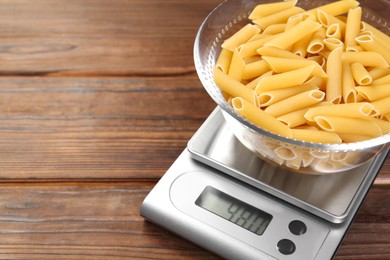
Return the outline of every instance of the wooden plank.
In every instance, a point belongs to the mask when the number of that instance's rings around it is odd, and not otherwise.
[[[161,259],[219,259],[195,245],[143,219],[139,214],[140,206],[144,198],[154,185],[154,182],[135,182],[107,183],[61,183],[53,184],[35,183],[31,184],[21,183],[0,183],[0,197],[2,202],[0,206],[0,259],[15,259],[27,258],[32,259],[108,259],[140,258]],[[390,255],[389,245],[390,241],[390,185],[382,188],[377,187],[373,188],[368,195],[359,213],[355,222],[351,227],[334,259],[388,259]]]
[[[74,178],[82,180],[93,178],[142,178],[159,178],[167,169],[182,151],[190,138],[214,108],[215,104],[204,90],[196,76],[179,78],[165,77],[148,79],[140,78],[24,78],[0,77],[0,177],[3,181],[13,179],[36,180]]]
[[[54,2],[50,0],[27,1],[23,0],[1,1],[0,19],[0,74],[5,75],[121,75],[165,75],[186,74],[194,71],[192,52],[195,35],[202,21],[207,15],[220,1],[216,0],[183,1],[135,0],[128,1],[124,0],[107,1],[103,0],[58,0]]]

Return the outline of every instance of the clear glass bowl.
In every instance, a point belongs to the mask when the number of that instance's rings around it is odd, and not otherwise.
[[[315,174],[319,175],[340,172],[359,166],[380,152],[390,141],[390,134],[364,141],[352,143],[332,144],[323,144],[299,141],[274,134],[254,125],[236,113],[223,97],[220,90],[213,80],[213,68],[220,52],[222,42],[249,22],[248,17],[255,6],[261,3],[277,2],[270,0],[230,0],[222,3],[209,14],[201,25],[196,37],[194,45],[194,60],[197,73],[206,91],[222,110],[227,123],[240,142],[263,159],[302,174]],[[374,1],[367,0],[360,2],[363,12],[363,19],[390,36],[389,18],[380,17],[376,10],[384,14],[388,13],[390,2],[382,0]],[[334,1],[314,0],[300,0],[297,5],[307,10]]]

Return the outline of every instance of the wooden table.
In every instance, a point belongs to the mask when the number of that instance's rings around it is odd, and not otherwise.
[[[139,214],[140,206],[144,198],[185,147],[189,139],[216,105],[205,92],[195,73],[192,56],[193,41],[198,27],[205,16],[221,1],[217,0],[147,0],[93,0],[1,0],[0,5],[0,247],[0,259],[218,259],[214,255],[144,220]],[[390,160],[388,159],[337,253],[336,259],[390,259]]]

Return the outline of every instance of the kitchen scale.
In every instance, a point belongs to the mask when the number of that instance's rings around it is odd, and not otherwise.
[[[226,125],[220,109],[216,108],[188,143],[188,146],[168,170],[145,199],[141,207],[141,215],[150,221],[187,239],[200,246],[226,259],[331,259],[335,253],[354,217],[387,156],[389,147],[359,167],[342,173],[326,175],[312,175],[298,174],[266,162],[260,159],[241,144]]]

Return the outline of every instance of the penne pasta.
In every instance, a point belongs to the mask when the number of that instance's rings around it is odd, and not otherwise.
[[[388,85],[381,85],[363,86],[359,86],[355,88],[358,93],[364,98],[370,101],[374,101],[380,99],[385,98],[390,96],[390,84],[386,84]]]
[[[286,23],[282,23],[278,24],[272,24],[267,27],[263,30],[263,34],[266,35],[275,35],[284,32],[286,28]]]
[[[354,46],[350,46],[346,48],[345,47],[346,52],[363,52],[364,50],[361,46],[355,45]]]
[[[388,35],[383,32],[379,30],[373,26],[363,21],[362,24],[364,26],[364,30],[369,30],[373,35],[372,37],[376,39],[378,41],[384,46],[390,46],[390,39]]]
[[[289,17],[297,14],[305,11],[301,8],[295,6],[290,8],[289,8],[276,13],[271,14],[267,16],[256,19],[253,19],[252,22],[257,25],[262,29],[264,29],[270,25],[272,24],[285,23],[286,23]]]
[[[259,87],[255,89],[255,93],[257,96],[260,107],[265,107],[287,98],[306,91],[318,89],[318,87],[311,85],[301,85],[303,86],[298,86],[287,88],[273,90],[261,92]]]
[[[389,67],[389,63],[385,60],[383,56],[382,56],[378,53],[374,51],[365,51],[363,52],[343,52],[343,59],[348,62],[351,63],[360,63],[364,66],[367,67],[374,67],[387,68]]]
[[[386,75],[377,79],[372,82],[372,85],[379,85],[390,84],[390,74]]]
[[[251,24],[247,24],[237,32],[229,38],[224,41],[221,47],[227,49],[234,53],[234,49],[247,41],[256,34],[258,34],[261,30],[256,26]]]
[[[372,138],[371,136],[359,134],[348,134],[338,133],[339,137],[344,141],[342,142],[349,143],[354,142],[358,142],[370,139]]]
[[[340,40],[342,36],[340,25],[341,24],[335,23],[333,23],[328,26],[325,33],[326,38],[332,38]]]
[[[322,131],[318,130],[298,129],[292,129],[291,131],[294,139],[303,141],[328,144],[326,143],[338,144],[342,142],[342,139],[336,133],[332,132]]]
[[[257,55],[257,49],[261,48],[264,44],[268,42],[272,39],[276,37],[278,35],[269,35],[269,36],[256,40],[251,41],[243,44],[238,47],[239,52],[241,56],[245,58]]]
[[[279,12],[290,8],[295,6],[297,4],[297,0],[291,0],[289,1],[280,2],[272,3],[260,4],[255,7],[249,16],[249,19],[253,20],[257,19],[274,14]]]
[[[278,73],[282,73],[307,67],[314,66],[312,74],[313,75],[321,77],[327,78],[327,74],[325,72],[318,63],[312,60],[306,59],[298,59],[300,60],[294,59],[281,58],[266,56],[262,56],[263,60],[265,60],[269,66],[274,72]]]
[[[369,117],[368,120],[372,121],[378,125],[381,129],[384,135],[385,134],[390,133],[390,122],[380,119],[373,117]]]
[[[278,120],[284,123],[291,128],[295,128],[306,124],[307,122],[306,118],[304,116],[305,114],[309,109],[314,107],[328,105],[328,103],[326,102],[321,102],[319,103],[318,103],[313,106],[303,108],[277,117]],[[310,125],[310,129],[316,129],[315,127],[311,126]],[[308,127],[304,128],[308,130]]]
[[[255,90],[260,80],[265,77],[271,76],[273,72],[271,70],[258,77],[253,80],[247,84],[245,86],[251,89]]]
[[[242,78],[242,76],[244,72],[245,66],[245,62],[243,58],[238,51],[236,47],[232,57],[231,62],[228,73],[228,76],[237,81],[240,82]]]
[[[266,46],[271,46],[283,49],[286,49],[291,46],[298,41],[308,35],[316,31],[322,27],[319,23],[306,20],[305,20],[291,28],[291,29],[280,34],[276,37],[263,45]]]
[[[378,125],[371,121],[363,119],[357,118],[352,118],[333,116],[316,116],[314,119],[318,126],[323,130],[337,133],[350,134],[356,134],[360,135],[363,133],[368,136],[373,137],[377,137],[383,134],[381,129]]]
[[[228,104],[233,107],[234,111],[255,125],[268,131],[285,137],[308,142],[334,144],[367,140],[390,132],[390,37],[368,24],[362,21],[362,10],[357,0],[341,0],[307,11],[297,6],[297,0],[258,5],[250,15],[251,23],[244,26],[224,42],[214,68],[214,80]],[[265,156],[277,157],[278,162],[296,170],[301,167],[326,168],[333,169],[347,165],[353,160],[348,153],[333,154],[327,153],[320,160],[310,153],[278,145],[266,151],[259,147],[253,150]]]
[[[390,114],[390,97],[386,97],[386,98],[381,99],[371,102],[371,103],[374,107],[374,109],[382,115],[385,115]]]
[[[291,48],[291,51],[292,53],[301,57],[306,57],[307,55],[307,50],[310,43],[313,37],[314,32],[310,34],[306,35],[305,37],[299,40],[295,43],[293,45]]]
[[[344,40],[346,48],[357,45],[357,43],[355,39],[358,35],[360,31],[361,19],[362,11],[361,7],[357,7],[355,8],[349,9],[347,19],[345,36],[345,40]]]
[[[375,67],[371,69],[370,68],[369,72],[373,80],[375,80],[382,77],[387,75],[390,74],[390,69],[386,68],[379,68]]]
[[[295,150],[288,147],[282,146],[280,146],[276,148],[275,147],[274,151],[276,155],[280,158],[284,160],[289,160],[287,161],[294,160],[298,157],[296,150],[295,152]]]
[[[357,7],[359,4],[359,2],[354,0],[338,0],[340,1],[333,2],[307,11],[308,13],[312,13],[315,14],[320,10],[333,16],[336,16],[341,15],[348,12],[349,9]]]
[[[325,46],[323,40],[325,39],[326,35],[326,30],[323,26],[316,31],[307,48],[307,52],[312,54],[316,54],[323,50],[324,46]]]
[[[242,76],[243,79],[251,79],[256,78],[262,75],[270,70],[270,68],[268,64],[265,60],[259,60],[245,65],[244,68],[244,70]]]
[[[342,48],[338,47],[332,51],[329,55],[326,66],[326,71],[328,75],[328,80],[326,86],[326,100],[333,103],[337,104],[341,102],[342,92]]]
[[[291,129],[279,121],[271,115],[265,112],[251,103],[244,99],[240,97],[236,97],[232,99],[232,104],[235,111],[239,114],[244,117],[257,126],[262,128],[268,131],[282,136],[292,138]]]
[[[257,53],[263,56],[268,56],[281,58],[296,59],[304,59],[304,58],[289,51],[282,49],[270,46],[266,46],[257,50]]]
[[[327,38],[323,40],[324,45],[331,51],[339,47],[344,48],[344,43],[340,40],[336,38]]]
[[[231,61],[233,54],[234,53],[226,49],[222,49],[220,54],[216,62],[216,67],[222,71],[227,74],[229,70],[231,62]]]
[[[372,79],[370,74],[369,73],[361,63],[353,63],[352,65],[351,63],[351,68],[352,74],[355,80],[358,84],[359,85],[368,85],[372,83]]]
[[[343,38],[345,34],[346,27],[346,23],[343,21],[319,9],[318,11],[317,9],[317,16],[319,23],[321,23],[325,28],[334,27],[334,26],[338,27],[338,29],[340,34],[340,38]]]
[[[260,80],[257,86],[261,92],[262,91],[271,90],[275,89],[286,88],[301,85],[307,80],[312,73],[314,69],[314,66],[311,66],[299,69],[278,74],[265,77]]]
[[[311,122],[315,122],[315,116],[340,116],[346,118],[362,118],[367,117],[374,114],[374,106],[369,103],[365,102],[359,103],[337,104],[332,105],[318,106],[310,109],[306,112],[304,116],[307,120]]]
[[[377,40],[373,37],[369,35],[363,35],[355,38],[356,42],[366,50],[369,51],[375,52],[381,55],[386,60],[387,64],[390,64],[390,49]],[[389,65],[387,65],[388,69]]]
[[[245,99],[249,102],[256,104],[256,99],[254,91],[237,81],[233,79],[223,72],[217,68],[215,68],[214,71],[214,80],[215,82],[218,86],[222,90],[226,92],[231,96],[236,97],[236,96],[240,96]]]
[[[317,90],[309,90],[290,97],[276,103],[267,107],[264,111],[276,117],[307,107],[309,107],[320,102],[324,99],[325,94],[321,91]]]
[[[299,23],[303,21],[303,17],[302,14],[299,14],[289,17],[286,23],[286,26],[284,31],[287,31]]]
[[[342,78],[342,95],[344,103],[353,103],[357,102],[357,92],[355,88],[355,83],[351,68],[349,63],[345,61],[343,61]]]

